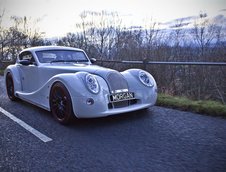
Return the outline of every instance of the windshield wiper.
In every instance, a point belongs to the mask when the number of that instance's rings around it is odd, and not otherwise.
[[[49,63],[61,62],[67,62],[64,60],[53,60]]]
[[[57,62],[55,63],[60,62],[65,62],[63,63],[70,62],[76,63],[83,62],[89,62],[86,60],[54,60],[49,63],[53,63]]]

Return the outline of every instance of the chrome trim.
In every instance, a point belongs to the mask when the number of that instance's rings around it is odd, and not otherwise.
[[[112,94],[117,93],[128,92],[130,90],[126,89],[119,89],[117,90],[111,91]]]

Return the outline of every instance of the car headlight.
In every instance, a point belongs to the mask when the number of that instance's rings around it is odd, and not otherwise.
[[[95,78],[96,77],[90,74],[87,74],[85,79],[88,90],[92,93],[97,94],[98,93],[100,89],[97,79]]]
[[[142,70],[140,70],[139,73],[139,79],[145,86],[149,87],[153,87],[154,85],[153,79],[151,75],[149,73]]]

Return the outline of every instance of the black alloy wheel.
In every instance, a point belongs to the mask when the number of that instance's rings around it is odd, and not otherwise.
[[[74,115],[73,112],[71,98],[69,93],[67,89],[62,83],[58,82],[53,85],[53,86],[50,93],[50,108],[53,115],[56,120],[62,124],[67,124],[70,122]]]

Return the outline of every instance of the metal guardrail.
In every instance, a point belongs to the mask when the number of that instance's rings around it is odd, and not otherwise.
[[[132,64],[140,64],[147,65],[151,64],[164,65],[195,65],[212,66],[226,66],[226,62],[175,62],[159,61],[145,61],[147,60],[141,61],[131,61],[121,60],[123,61],[115,60],[117,61],[109,60],[102,60],[98,59],[97,62],[105,63],[103,62],[115,63]]]
[[[162,61],[149,61],[145,60],[141,61],[135,61],[119,60],[105,60],[97,59],[97,62],[102,63],[100,64],[107,63],[114,63],[131,64],[138,64],[143,65],[143,66],[145,69],[147,65],[189,65],[210,66],[222,66],[226,67],[226,62],[182,62],[174,61],[176,62]],[[6,62],[4,61],[0,63],[0,68],[4,68],[10,64],[12,64],[12,62]]]

